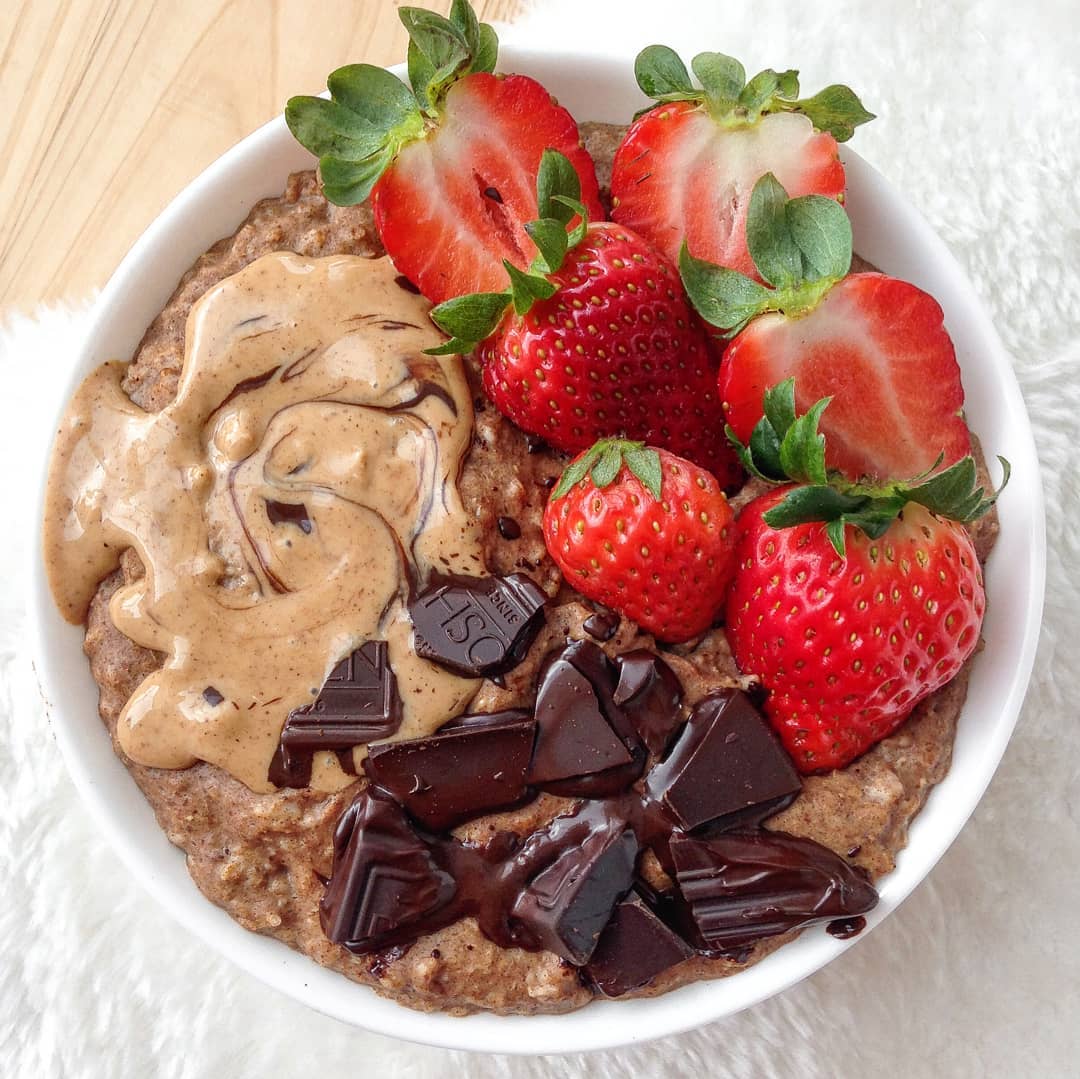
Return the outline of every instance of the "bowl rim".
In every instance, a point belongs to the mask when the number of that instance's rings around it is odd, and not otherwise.
[[[186,186],[139,237],[100,294],[82,348],[50,399],[52,422],[42,426],[35,528],[27,575],[32,654],[46,713],[71,778],[94,821],[135,877],[178,921],[248,973],[314,1009],[367,1030],[444,1048],[523,1054],[567,1053],[612,1048],[683,1032],[751,1006],[809,976],[869,934],[922,881],[955,839],[993,776],[1016,723],[1031,674],[1041,624],[1046,558],[1043,498],[1033,435],[1011,364],[987,314],[953,255],[917,212],[867,163],[845,145],[841,155],[849,174],[849,207],[854,217],[862,192],[887,201],[911,235],[914,249],[947,283],[965,317],[965,338],[973,336],[984,364],[998,377],[988,398],[1003,411],[1014,474],[1030,478],[1021,488],[1016,479],[1002,497],[1013,536],[1025,520],[1028,531],[1022,566],[995,551],[987,567],[990,626],[995,606],[993,580],[1010,581],[1019,590],[1020,628],[1004,639],[1013,641],[1004,694],[995,695],[993,728],[959,786],[964,793],[952,810],[935,814],[935,828],[921,826],[931,806],[942,804],[955,764],[911,826],[912,839],[899,856],[897,868],[878,882],[881,900],[863,933],[848,942],[829,937],[818,926],[736,976],[693,984],[654,998],[617,1002],[595,1001],[583,1009],[559,1015],[503,1016],[485,1013],[464,1017],[414,1011],[319,965],[283,944],[244,929],[194,889],[178,848],[159,849],[160,844],[139,838],[126,813],[136,814],[142,834],[149,806],[116,756],[130,789],[117,793],[87,753],[87,739],[104,733],[93,706],[97,735],[79,731],[86,706],[58,707],[68,693],[63,667],[81,656],[82,627],[59,627],[40,559],[45,479],[55,422],[78,383],[101,359],[102,340],[115,320],[142,318],[144,328],[162,305],[140,297],[139,285],[156,258],[179,267],[165,296],[194,259],[173,250],[177,224],[254,159],[290,136],[280,114],[235,145]],[[628,56],[503,46],[500,50],[500,69],[556,78],[625,82]],[[287,173],[312,159],[297,147],[292,163],[273,174],[278,192]],[[242,220],[253,201],[246,196],[237,205],[236,222]],[[169,868],[168,857],[181,867],[187,886]],[[961,726],[971,701],[970,693],[961,713]]]

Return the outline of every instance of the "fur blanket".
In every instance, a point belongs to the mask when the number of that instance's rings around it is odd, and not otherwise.
[[[687,54],[709,47],[739,55],[749,68],[799,66],[808,91],[838,79],[854,85],[880,119],[857,133],[855,146],[919,206],[965,266],[1010,350],[1036,430],[1047,496],[1050,558],[1044,631],[1030,696],[1000,771],[969,825],[930,877],[881,929],[818,975],[746,1013],[679,1038],[590,1057],[484,1058],[418,1047],[363,1033],[316,1014],[262,986],[173,923],[137,886],[83,814],[43,720],[26,654],[21,579],[30,524],[20,516],[33,499],[18,489],[28,433],[35,422],[33,383],[66,364],[78,345],[87,307],[57,307],[11,318],[0,329],[0,451],[6,467],[5,526],[0,546],[0,784],[5,805],[0,831],[0,1074],[12,1077],[95,1076],[383,1076],[679,1076],[786,1077],[1075,1075],[1080,1052],[1075,996],[1080,982],[1080,725],[1080,664],[1059,652],[1080,627],[1080,472],[1068,462],[1080,440],[1080,228],[1077,206],[1080,9],[1070,0],[887,4],[841,0],[638,3],[634,0],[537,0],[535,11],[505,33],[520,43],[559,41],[626,53],[659,39]]]

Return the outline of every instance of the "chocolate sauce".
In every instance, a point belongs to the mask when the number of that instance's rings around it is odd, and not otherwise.
[[[285,524],[290,524],[299,528],[306,534],[310,534],[313,526],[306,507],[303,503],[297,504],[271,500],[264,500],[268,519],[272,525]]]
[[[831,935],[839,939],[850,939],[861,933],[866,926],[866,918],[858,914],[858,916],[836,919],[827,924],[826,931]]]

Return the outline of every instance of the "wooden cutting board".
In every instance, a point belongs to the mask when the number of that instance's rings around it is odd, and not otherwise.
[[[232,144],[280,111],[290,94],[322,92],[328,72],[346,62],[395,63],[404,58],[406,38],[394,0],[3,0],[0,4],[0,240],[0,313],[60,298],[76,299],[103,283],[142,230],[184,185]],[[525,7],[525,0],[472,0],[481,19],[510,21]],[[413,0],[446,13],[451,0]]]

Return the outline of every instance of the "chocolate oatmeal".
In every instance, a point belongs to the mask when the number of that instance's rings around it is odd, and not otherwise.
[[[204,894],[239,922],[411,1007],[451,1012],[564,1012],[605,996],[650,996],[696,980],[734,974],[783,944],[807,921],[833,919],[841,936],[875,900],[870,883],[892,869],[913,818],[948,768],[968,670],[922,703],[904,726],[845,768],[801,778],[754,706],[755,679],[739,673],[722,627],[684,644],[664,646],[634,623],[576,593],[547,554],[542,510],[568,459],[517,428],[486,398],[477,361],[423,354],[443,339],[427,317],[429,306],[384,256],[367,204],[347,209],[328,204],[313,172],[292,175],[282,197],[260,201],[234,236],[219,242],[190,269],[128,364],[106,364],[86,380],[57,439],[47,525],[49,576],[65,617],[86,623],[86,650],[112,742]],[[762,842],[780,855],[770,871],[793,906],[775,925],[747,907],[739,916],[758,932],[731,930],[728,894],[699,865],[758,866]],[[582,126],[606,203],[611,161],[625,129]],[[746,746],[748,761],[718,794],[709,785],[728,765],[722,746]],[[393,864],[387,895],[357,895],[359,871],[382,873]],[[678,876],[696,923],[688,926],[667,899]],[[992,514],[971,526],[983,559],[997,528]],[[449,616],[485,626],[440,636]],[[86,487],[88,453],[99,465],[96,485]],[[752,481],[732,503],[736,510],[758,489]],[[79,520],[84,539],[70,541],[69,521]]]

